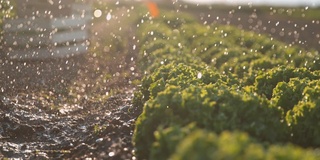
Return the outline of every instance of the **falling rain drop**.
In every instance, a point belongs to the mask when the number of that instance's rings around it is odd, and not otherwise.
[[[112,16],[111,13],[108,13],[106,17],[107,22],[108,21],[111,20]]]
[[[94,13],[94,17],[98,18],[102,16],[102,11],[98,9],[99,10],[95,10]]]
[[[108,153],[109,157],[112,157],[116,154],[114,152],[110,152]]]
[[[99,143],[103,141],[103,138],[100,138],[96,139],[96,142]],[[110,154],[112,152],[108,153]],[[109,155],[109,156],[110,156],[111,155]]]
[[[202,78],[202,73],[200,71],[197,75],[197,78],[200,79]]]

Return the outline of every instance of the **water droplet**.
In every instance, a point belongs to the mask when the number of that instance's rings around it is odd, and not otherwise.
[[[112,157],[116,154],[113,152],[109,152],[108,155],[110,157]]]
[[[98,143],[103,141],[103,138],[99,138],[95,141]],[[108,153],[110,154],[112,152]],[[109,155],[109,156],[110,156],[111,155]]]
[[[108,13],[106,17],[107,22],[108,21],[111,20],[112,16],[111,13]]]
[[[202,78],[202,73],[200,71],[197,75],[197,78],[200,79]]]
[[[109,116],[111,115],[111,111],[106,111],[106,115]]]
[[[98,18],[102,16],[102,11],[98,9],[94,11],[94,17]]]

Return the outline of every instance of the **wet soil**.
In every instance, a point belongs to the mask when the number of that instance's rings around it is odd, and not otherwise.
[[[129,91],[119,95],[113,96],[102,102],[88,102],[71,105],[64,105],[55,110],[48,110],[47,106],[31,95],[19,96],[20,100],[12,100],[2,97],[1,101],[0,118],[1,123],[0,130],[1,135],[0,142],[2,157],[30,159],[37,159],[84,158],[113,159],[132,159],[133,153],[131,139],[135,119],[138,115],[140,111],[133,109],[130,103],[132,95]]]
[[[132,159],[133,155],[133,147],[131,143],[131,139],[134,127],[134,121],[141,111],[131,105],[131,101],[135,88],[130,83],[133,79],[137,79],[139,76],[130,72],[130,78],[125,70],[129,70],[128,67],[134,66],[134,62],[125,62],[123,55],[113,56],[117,61],[102,62],[89,53],[88,55],[65,59],[45,61],[32,61],[26,62],[6,61],[1,69],[2,74],[1,78],[0,111],[0,158],[45,159],[60,159],[89,158],[91,157],[101,159]],[[121,69],[113,66],[122,66]]]
[[[136,80],[141,79],[135,64],[135,52],[132,48],[133,42],[123,43],[123,47],[113,51],[109,46],[114,42],[110,38],[126,35],[122,40],[132,39],[133,33],[130,26],[120,32],[118,31],[121,19],[126,18],[121,15],[127,11],[127,7],[121,7],[113,12],[114,20],[107,21],[93,20],[91,30],[92,37],[90,40],[91,46],[88,53],[84,55],[62,59],[55,59],[20,61],[14,61],[3,58],[0,61],[0,159],[7,158],[32,159],[82,159],[86,158],[105,159],[135,159],[131,137],[133,133],[135,120],[142,111],[132,106],[131,101],[136,85],[131,84]]]

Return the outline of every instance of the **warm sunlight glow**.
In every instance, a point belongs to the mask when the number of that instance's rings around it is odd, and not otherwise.
[[[318,0],[303,1],[301,0],[267,0],[269,1],[261,0],[182,0],[184,1],[192,3],[205,4],[219,3],[226,4],[245,4],[262,5],[266,5],[285,6],[298,6],[302,5],[313,6],[318,6],[320,5],[320,1]]]

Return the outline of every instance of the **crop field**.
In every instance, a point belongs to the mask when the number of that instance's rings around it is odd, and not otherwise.
[[[92,24],[89,53],[72,58],[37,61],[14,61],[6,59],[0,49],[0,146],[0,158],[43,159],[112,159],[189,160],[217,159],[292,160],[315,160],[320,159],[320,57],[319,48],[320,38],[318,30],[320,17],[319,8],[280,8],[260,7],[218,6],[176,5],[159,5],[160,15],[153,17],[145,4],[134,2],[120,3],[96,1],[93,9],[102,15],[94,17]],[[13,15],[11,6],[0,0],[3,10],[0,14],[0,21]],[[299,36],[292,30],[293,23],[300,27]],[[284,27],[282,21],[288,18],[291,23]],[[275,27],[274,32],[270,33],[270,26]],[[262,25],[254,27],[254,23]],[[299,25],[306,23],[307,27]],[[278,21],[280,29],[276,27]],[[312,39],[305,38],[311,35]],[[0,37],[1,42],[6,41]]]
[[[320,121],[318,114],[320,110],[320,62],[318,50],[306,50],[295,45],[288,45],[264,35],[238,29],[235,27],[216,24],[204,25],[186,15],[172,13],[151,21],[143,19],[137,30],[137,35],[139,40],[139,66],[146,73],[142,81],[142,87],[136,92],[133,104],[143,108],[143,112],[137,120],[133,139],[138,159],[253,159],[319,159],[319,151],[311,149],[319,147]]]

